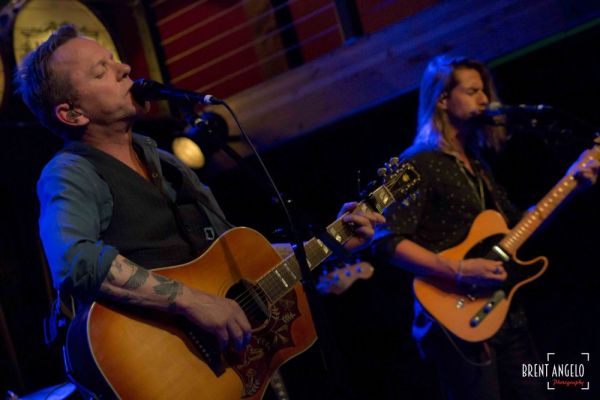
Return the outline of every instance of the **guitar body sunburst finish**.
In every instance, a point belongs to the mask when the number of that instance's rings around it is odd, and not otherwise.
[[[286,361],[309,348],[316,341],[316,335],[305,295],[300,284],[296,283],[290,291],[277,301],[265,305],[265,319],[252,321],[253,335],[250,345],[239,354],[228,350],[222,354],[216,350],[216,340],[210,335],[198,333],[191,337],[179,319],[165,313],[150,310],[140,311],[94,302],[88,313],[78,317],[71,326],[67,345],[70,361],[82,382],[106,398],[139,399],[203,399],[218,400],[261,399],[274,371]],[[215,295],[226,296],[230,289],[241,280],[253,284],[274,266],[281,262],[281,258],[265,238],[257,232],[247,228],[235,228],[225,233],[200,257],[186,264],[153,270],[157,273],[182,282],[189,286]],[[212,351],[216,361],[211,364],[203,350]],[[95,368],[89,368],[92,359]],[[194,342],[199,338],[201,346]]]
[[[508,275],[507,280],[500,286],[485,290],[457,285],[453,282],[426,278],[416,278],[413,285],[415,296],[427,311],[442,325],[461,339],[472,342],[484,341],[494,335],[500,328],[506,317],[513,296],[518,288],[542,275],[546,270],[548,263],[546,257],[539,257],[527,262],[520,261],[513,254],[508,261],[503,262]],[[466,238],[461,244],[440,253],[445,258],[456,260],[477,257],[497,259],[496,255],[491,250],[504,236],[510,232],[502,216],[496,211],[486,210],[476,217]],[[494,306],[488,313],[481,311],[493,298]],[[474,326],[473,319],[477,315],[481,316],[479,323]],[[499,296],[494,299],[494,294]]]

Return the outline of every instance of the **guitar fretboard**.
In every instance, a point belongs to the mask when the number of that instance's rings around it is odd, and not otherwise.
[[[299,263],[294,254],[291,254],[261,279],[259,280],[258,285],[269,298],[270,300],[275,301],[285,295],[302,277]],[[304,244],[308,266],[313,270],[333,253],[322,241],[316,238],[312,238]],[[341,244],[345,243],[351,238],[354,233],[352,227],[344,222],[340,218],[326,228],[328,234]],[[357,208],[364,210],[369,210],[367,204],[363,202],[359,204]]]
[[[536,205],[534,209],[525,216],[499,243],[500,247],[513,256],[520,247],[558,207],[571,193],[577,185],[577,181],[571,172],[563,177],[541,201]],[[600,151],[596,146],[583,154],[575,169],[581,168],[587,161],[600,158],[599,155]]]
[[[387,207],[396,201],[396,196],[407,192],[419,181],[419,176],[411,165],[402,166],[387,182],[370,193],[367,201],[358,204],[357,210],[366,211],[374,211],[380,213]],[[292,288],[302,277],[299,263],[295,255],[291,254],[256,283],[271,301],[276,301],[289,292]],[[322,241],[316,238],[312,238],[304,244],[308,266],[312,270],[330,256],[332,252]],[[343,221],[341,217],[327,227],[326,232],[340,244],[345,244],[354,234],[353,227]]]

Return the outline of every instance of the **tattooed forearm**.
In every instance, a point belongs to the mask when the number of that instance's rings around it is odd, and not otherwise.
[[[100,297],[105,299],[114,300],[118,299],[118,301],[123,303],[130,304],[141,304],[142,302],[137,300],[131,296],[119,292],[119,290],[112,290],[109,285],[103,284],[102,285]]]
[[[112,265],[113,266],[120,272],[123,270],[123,267],[121,263],[118,258],[115,258]]]
[[[150,271],[119,255],[118,255],[112,264],[105,279],[101,284],[100,295],[105,298],[123,303],[153,307],[163,310],[172,310],[177,313],[179,307],[178,303],[184,292],[184,285],[174,280]]]
[[[136,267],[132,276],[127,280],[123,286],[123,288],[128,289],[136,289],[142,286],[147,280],[149,276],[149,272],[145,269],[137,266]]]
[[[159,282],[157,285],[153,287],[155,293],[161,295],[166,296],[170,303],[173,303],[178,295],[180,295],[183,291],[182,284],[176,281],[174,281],[166,277],[159,275],[155,275],[155,279]]]
[[[111,283],[114,283],[118,285],[119,277],[123,279],[122,275],[124,271],[124,261],[128,261],[125,263],[131,270],[132,275],[139,267],[135,264],[127,259],[120,257],[116,257],[113,261],[107,274],[106,280]]]

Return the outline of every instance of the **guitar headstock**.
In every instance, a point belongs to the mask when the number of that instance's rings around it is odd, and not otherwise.
[[[402,202],[407,201],[414,200],[418,194],[415,188],[420,181],[420,176],[411,163],[406,162],[400,163],[399,157],[392,157],[389,162],[377,170],[377,174],[381,181],[381,186],[369,193],[367,199],[375,210],[381,213],[388,206],[392,203],[398,201]],[[377,185],[372,182],[371,187]]]
[[[321,294],[327,294],[331,293],[339,295],[346,291],[357,279],[370,279],[374,272],[374,268],[369,262],[359,262],[355,264],[348,264],[340,268],[336,268],[332,271],[328,272],[324,271],[323,275],[319,276],[319,281],[316,286]]]
[[[400,197],[409,193],[420,180],[420,176],[416,171],[413,165],[407,162],[400,164],[398,157],[392,157],[389,162],[385,164],[385,173],[381,167],[378,171],[378,174],[382,180],[382,182],[391,192],[395,197]]]

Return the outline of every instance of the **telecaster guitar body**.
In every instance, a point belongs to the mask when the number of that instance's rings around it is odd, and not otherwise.
[[[546,269],[549,261],[543,256],[527,262],[521,261],[494,247],[510,232],[503,218],[497,211],[485,210],[475,219],[467,237],[461,244],[440,253],[445,258],[456,260],[479,257],[503,261],[509,278],[502,284],[490,290],[484,290],[439,280],[417,278],[414,282],[415,295],[424,307],[436,320],[453,333],[464,340],[475,342],[485,340],[494,335],[505,320],[512,297],[518,288],[542,275]]]

